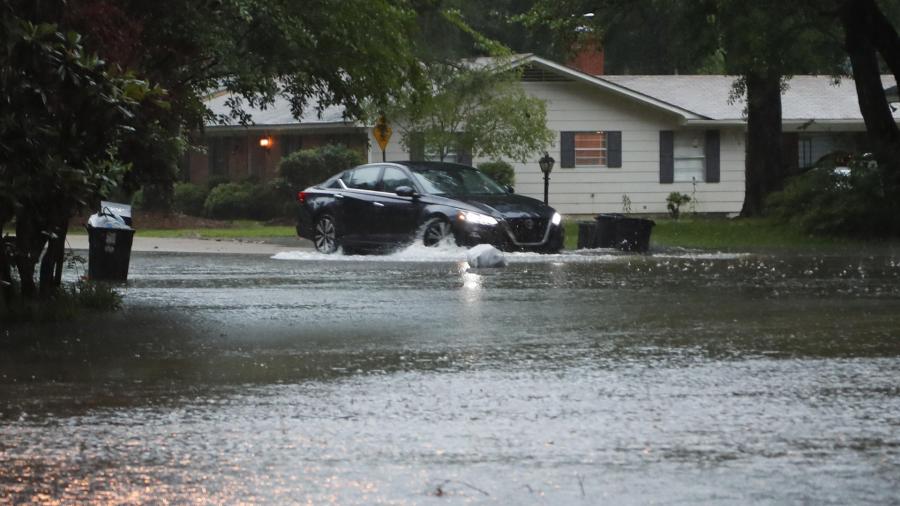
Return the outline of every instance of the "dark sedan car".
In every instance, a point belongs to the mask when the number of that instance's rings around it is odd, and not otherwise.
[[[474,168],[458,164],[434,162],[387,162],[362,165],[337,174],[323,183],[298,193],[298,235],[313,241],[318,252],[331,253],[343,248],[344,252],[382,250],[418,241],[429,247],[451,238],[460,246],[488,243],[506,251],[558,252],[563,246],[564,234],[559,213],[536,199],[513,194]]]

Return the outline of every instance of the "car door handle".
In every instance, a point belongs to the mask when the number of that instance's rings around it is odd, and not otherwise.
[[[373,205],[379,207],[384,207],[384,204],[379,202],[373,202]]]

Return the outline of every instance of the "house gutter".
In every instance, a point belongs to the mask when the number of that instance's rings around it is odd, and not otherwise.
[[[782,121],[782,126],[785,131],[793,132],[796,131],[808,131],[812,132],[821,131],[865,131],[865,122],[861,119],[787,119]],[[681,123],[687,127],[741,127],[746,128],[747,124],[746,120],[738,119],[706,120],[697,120],[687,119]],[[900,126],[900,118],[895,118],[895,120]]]
[[[304,124],[304,123],[265,125],[256,124],[248,125],[206,125],[205,130],[209,133],[232,132],[236,130],[247,132],[263,132],[306,131],[310,132],[319,131],[345,131],[349,128],[364,131],[367,127],[358,123],[344,122],[331,122],[329,123],[322,123]]]

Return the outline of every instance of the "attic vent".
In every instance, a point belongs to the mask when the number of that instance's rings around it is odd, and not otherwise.
[[[536,66],[530,65],[523,70],[521,80],[525,82],[569,82],[571,79],[561,75]]]

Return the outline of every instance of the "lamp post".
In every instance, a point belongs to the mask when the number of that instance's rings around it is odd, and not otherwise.
[[[544,203],[548,205],[548,196],[549,180],[549,176],[553,168],[555,161],[545,150],[544,156],[539,160],[539,165],[544,177]]]

